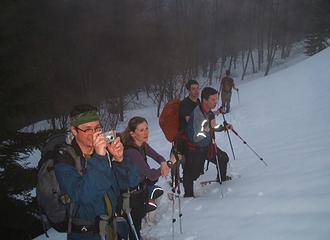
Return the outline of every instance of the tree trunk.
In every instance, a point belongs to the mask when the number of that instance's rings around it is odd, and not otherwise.
[[[251,57],[251,64],[252,62],[253,73],[256,73],[255,65],[254,60],[252,49],[250,53]]]
[[[221,60],[220,73],[219,77],[221,77],[223,72],[223,70],[225,66],[226,60],[226,56],[222,57]]]
[[[160,114],[161,104],[163,100],[165,91],[165,87],[161,92],[158,100],[157,107],[157,116],[159,119]]]
[[[209,80],[209,85],[212,85],[213,76],[214,68],[214,64],[212,63],[210,63],[209,72],[208,76]]]
[[[271,52],[270,53],[269,55],[268,53],[267,59],[268,57],[266,70],[264,76],[267,76],[268,75],[274,60],[275,54],[277,49],[276,46],[274,46]]]
[[[233,61],[233,56],[230,57],[229,67],[228,68],[230,72],[231,70],[231,69]]]
[[[252,49],[250,49],[247,55],[246,63],[244,65],[243,71],[242,75],[241,80],[243,80],[246,73],[247,68],[250,56],[251,50]]]

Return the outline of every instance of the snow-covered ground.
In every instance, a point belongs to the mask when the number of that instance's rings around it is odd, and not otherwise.
[[[212,165],[195,183],[196,198],[181,198],[183,234],[179,230],[178,206],[176,201],[175,210],[175,239],[182,240],[209,239],[244,240],[248,239],[259,240],[279,240],[283,239],[294,240],[327,240],[330,236],[330,103],[330,47],[316,55],[286,69],[274,73],[267,77],[239,84],[240,104],[234,91],[232,98],[232,111],[227,115],[227,121],[232,123],[239,134],[269,165],[265,166],[259,159],[238,137],[231,133],[231,138],[237,160],[233,160],[227,136],[223,132],[216,135],[218,145],[227,152],[230,158],[229,173],[238,177],[221,185],[214,183],[201,188],[199,181],[216,178],[216,168]],[[143,233],[144,239],[172,239],[172,203],[164,193],[157,210],[144,223]],[[168,158],[170,145],[164,137],[158,125],[155,105],[147,108],[131,111],[126,116],[140,115],[148,118],[151,135],[149,143],[164,156]],[[50,230],[50,239],[65,239],[65,235]],[[169,192],[168,179],[163,178],[158,182]],[[43,234],[36,239],[47,239]],[[218,115],[217,120],[222,123],[222,118]]]

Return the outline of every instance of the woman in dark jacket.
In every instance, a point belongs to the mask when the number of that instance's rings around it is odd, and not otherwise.
[[[142,219],[145,215],[146,211],[145,207],[149,208],[153,206],[151,201],[146,204],[148,198],[155,199],[159,197],[163,192],[163,190],[154,184],[160,176],[167,176],[169,171],[166,160],[159,154],[147,143],[149,135],[148,123],[146,119],[141,117],[134,117],[129,120],[128,125],[124,132],[121,134],[121,138],[124,144],[125,149],[124,152],[125,157],[128,157],[138,169],[140,177],[140,182],[139,186],[131,191],[131,213],[134,224],[139,237],[140,238],[141,223]],[[161,165],[158,169],[151,169],[147,162],[147,156],[153,159]],[[155,204],[154,207],[158,207]]]

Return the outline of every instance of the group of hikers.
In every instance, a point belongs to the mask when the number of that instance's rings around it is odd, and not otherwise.
[[[199,94],[199,85],[197,81],[193,80],[189,80],[186,85],[188,96],[181,101],[179,114],[180,124],[180,132],[174,144],[178,152],[182,153],[184,157],[183,172],[183,177],[184,197],[194,197],[193,183],[200,175],[204,173],[204,164],[206,160],[215,164],[217,168],[217,180],[220,182],[226,181],[232,178],[226,174],[227,170],[227,164],[229,160],[228,154],[215,145],[215,132],[221,132],[226,130],[233,129],[232,125],[226,122],[222,125],[216,123],[215,113],[211,110],[217,106],[218,91],[216,89],[209,87],[205,87],[201,93],[201,100],[198,98]],[[216,113],[223,114],[229,112],[230,104],[230,96],[225,96],[220,108]],[[227,94],[226,82],[226,78],[229,78],[229,71],[227,70],[227,76],[221,80],[220,88],[222,88],[222,95]],[[232,82],[231,88],[237,89]]]
[[[221,182],[232,179],[227,174],[228,155],[215,145],[215,133],[232,129],[232,125],[226,122],[222,125],[216,123],[215,113],[211,111],[217,106],[218,91],[210,87],[203,88],[199,99],[200,91],[198,81],[190,80],[185,84],[189,95],[180,102],[178,135],[173,143],[174,150],[181,155],[182,159],[172,158],[171,164],[153,148],[148,143],[149,131],[148,122],[144,117],[136,116],[130,119],[126,128],[122,133],[116,133],[116,138],[109,140],[104,133],[97,107],[86,104],[75,106],[70,113],[70,130],[65,142],[52,155],[54,162],[54,171],[61,193],[61,200],[65,199],[70,207],[67,211],[67,239],[128,239],[135,240],[142,239],[140,231],[142,220],[147,213],[157,208],[157,200],[165,191],[156,184],[160,176],[168,176],[171,166],[180,163],[183,168],[183,177],[184,197],[194,197],[194,183],[204,171],[205,159],[215,164],[218,171],[217,179]],[[222,106],[218,112],[223,114],[230,111],[230,94],[232,88],[236,89],[227,70],[226,77],[221,82],[223,99]],[[159,164],[159,168],[155,169],[150,167],[147,160],[148,156]]]

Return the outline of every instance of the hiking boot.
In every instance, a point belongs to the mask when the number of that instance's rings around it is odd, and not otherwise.
[[[155,199],[149,199],[146,207],[146,213],[153,211],[157,209],[157,205]]]
[[[220,182],[219,175],[220,174],[217,174],[216,181],[219,182]]]
[[[232,177],[231,176],[227,176],[223,179],[221,179],[222,182],[227,181],[232,179]],[[219,176],[217,174],[217,179],[216,177],[217,182],[220,182]]]
[[[160,197],[164,192],[163,189],[157,186],[157,187],[154,188],[151,193],[150,196],[151,199],[156,199]]]
[[[223,180],[221,181],[227,181],[232,179],[232,177],[230,176],[225,176],[227,177]]]

